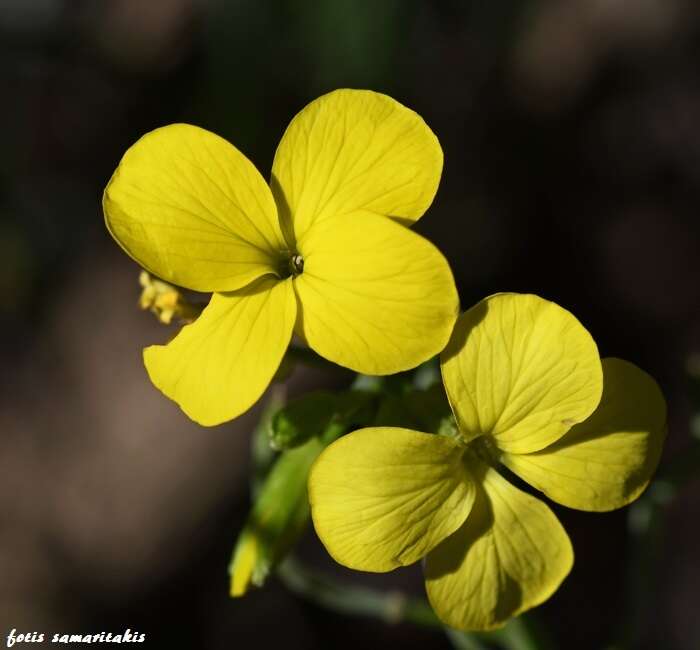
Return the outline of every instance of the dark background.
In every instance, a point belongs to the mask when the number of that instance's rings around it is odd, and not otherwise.
[[[138,270],[107,235],[100,208],[101,191],[126,148],[147,130],[175,121],[190,121],[231,139],[267,176],[276,144],[291,117],[310,100],[337,87],[369,88],[387,93],[419,112],[439,137],[445,153],[445,171],[435,204],[417,227],[444,251],[455,271],[464,308],[495,291],[528,291],[553,300],[573,311],[595,336],[602,353],[630,359],[657,377],[669,401],[669,436],[662,467],[689,444],[688,360],[700,351],[700,73],[700,7],[690,0],[447,1],[381,0],[270,1],[122,0],[103,2],[56,0],[0,1],[0,319],[0,522],[0,630],[59,632],[142,631],[153,645],[200,648],[450,647],[441,632],[339,617],[297,599],[275,582],[240,601],[228,600],[226,566],[248,506],[249,435],[259,411],[216,429],[199,429],[149,384],[141,362],[141,348],[171,335],[150,316],[137,310]],[[572,538],[578,557],[572,575],[537,615],[555,638],[556,648],[603,648],[615,638],[629,608],[626,575],[653,575],[641,615],[633,616],[642,649],[697,649],[700,645],[700,494],[695,480],[668,506],[655,565],[632,565],[626,511],[596,515],[556,509]],[[380,587],[395,585],[421,593],[420,571],[416,567],[369,581]],[[310,538],[306,543],[317,564],[352,582],[363,577],[334,568]],[[325,378],[296,373],[290,391]]]

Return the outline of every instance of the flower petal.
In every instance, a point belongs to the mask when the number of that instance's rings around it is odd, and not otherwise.
[[[263,278],[252,285],[238,291],[224,294],[214,294],[209,304],[193,324],[185,326],[169,344],[164,346],[152,346],[144,350],[144,363],[152,381],[168,398],[175,400],[190,418],[205,426],[218,424],[240,415],[255,403],[269,384],[283,357],[290,340],[296,315],[296,306],[291,280],[277,281],[270,278]]]
[[[342,89],[327,94],[310,103],[293,119],[283,136],[275,155],[272,171],[272,185],[281,215],[291,216],[297,240],[303,237],[311,225],[324,219],[360,210],[387,216],[398,217],[411,224],[426,211],[435,196],[442,171],[443,155],[438,140],[420,116],[386,95],[370,91]]]
[[[602,391],[602,372],[597,346],[588,332],[571,313],[555,304],[533,295],[502,293],[487,298],[460,316],[450,342],[441,356],[442,374],[448,396],[464,437],[470,438],[490,433],[501,450],[513,453],[526,453],[540,450],[558,439],[573,425],[586,419],[598,405]]]
[[[462,448],[457,441],[443,436],[417,432],[409,429],[378,427],[362,429],[342,437],[324,450],[312,468],[309,480],[309,495],[316,532],[330,554],[337,562],[351,568],[365,571],[382,572],[415,562],[459,527],[468,515],[473,501],[475,490],[462,461]]]
[[[568,536],[554,514],[544,503],[514,487],[493,469],[484,467],[483,491],[479,488],[471,514],[459,530],[428,554],[424,569],[427,593],[431,604],[439,618],[450,627],[466,630],[488,630],[500,627],[510,618],[543,602],[553,594],[568,574],[573,564],[573,551]]]
[[[603,360],[604,386],[601,402],[591,417],[574,427],[554,444],[539,452],[525,455],[503,454],[502,462],[525,480],[554,500],[569,507],[590,511],[606,511],[621,507],[636,499],[646,487],[659,462],[666,429],[666,404],[662,393],[655,381],[646,373],[630,363],[619,359],[609,358]]]
[[[408,229],[382,217],[357,212],[348,219],[329,219],[313,228],[298,246],[304,258],[304,272],[294,280],[301,307],[297,330],[314,350],[331,361],[365,374],[390,374],[412,368],[440,352],[448,340],[458,312],[458,296],[450,268],[444,257],[430,242]]]
[[[277,272],[278,252],[285,248],[271,191],[252,163],[231,144],[211,132],[186,124],[174,124],[149,132],[128,149],[105,190],[103,204],[107,228],[122,248],[139,264],[157,276],[181,286],[200,291],[228,291],[240,288],[264,274]]]

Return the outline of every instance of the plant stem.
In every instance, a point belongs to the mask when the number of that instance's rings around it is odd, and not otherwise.
[[[326,576],[305,567],[293,557],[288,556],[277,570],[278,576],[289,590],[322,607],[347,615],[377,618],[387,623],[393,624],[404,621],[409,622],[425,627],[438,627],[442,626],[427,602],[420,599],[412,599],[399,592],[379,592],[368,588],[341,584]]]
[[[277,575],[290,591],[324,608],[346,615],[373,618],[391,624],[406,622],[423,627],[443,629],[456,650],[487,650],[495,645],[505,650],[544,650],[547,646],[535,635],[531,625],[520,618],[511,620],[504,628],[488,633],[458,631],[445,627],[437,617],[428,602],[423,599],[410,597],[400,592],[380,592],[364,587],[345,585],[306,567],[289,555],[277,569]]]

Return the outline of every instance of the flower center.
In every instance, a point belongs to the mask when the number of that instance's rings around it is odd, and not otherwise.
[[[279,270],[281,278],[295,277],[303,273],[304,265],[304,259],[300,254],[295,251],[284,250],[286,251],[281,251],[281,256]]]
[[[295,276],[299,275],[303,272],[304,266],[304,260],[302,256],[297,253],[290,256],[289,263],[289,268],[291,275]]]
[[[481,460],[491,464],[498,461],[501,453],[490,435],[483,435],[467,443],[467,453],[480,459]]]

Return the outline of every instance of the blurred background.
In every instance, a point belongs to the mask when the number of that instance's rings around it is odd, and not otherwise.
[[[125,149],[146,131],[177,120],[198,124],[231,140],[267,177],[277,142],[291,117],[315,96],[339,87],[369,88],[389,94],[420,113],[439,137],[445,153],[445,171],[436,202],[417,228],[442,248],[455,270],[464,308],[491,293],[504,290],[534,292],[571,309],[593,334],[603,354],[631,359],[660,382],[669,402],[669,434],[661,470],[689,448],[692,410],[687,367],[700,352],[700,7],[691,0],[440,0],[210,1],[200,0],[1,0],[0,5],[0,125],[0,300],[2,372],[0,376],[0,631],[88,632],[138,630],[153,644],[192,648],[270,647],[299,648],[450,648],[441,631],[338,616],[297,598],[276,581],[238,601],[228,599],[228,556],[248,510],[249,441],[259,410],[215,430],[198,428],[149,384],[141,362],[141,347],[166,340],[173,333],[138,308],[138,270],[107,235],[100,208],[101,192]],[[571,536],[578,557],[572,575],[536,616],[555,639],[553,648],[606,648],[632,625],[631,648],[695,650],[700,647],[700,486],[692,467],[685,485],[663,511],[663,525],[654,538],[652,563],[637,549],[626,511],[592,515],[555,508]],[[420,569],[415,567],[369,580],[370,584],[421,593]],[[311,535],[304,544],[316,564],[355,584],[364,578],[332,566]],[[294,374],[289,391],[329,381],[324,375]]]

